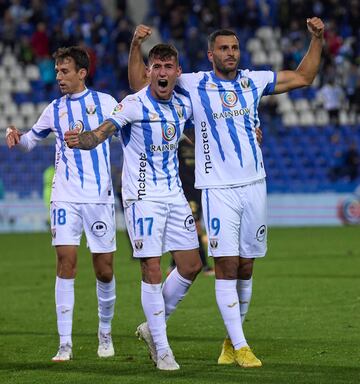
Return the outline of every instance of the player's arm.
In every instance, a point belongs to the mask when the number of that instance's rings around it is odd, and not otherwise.
[[[307,27],[312,36],[311,42],[307,52],[296,70],[294,71],[287,70],[278,72],[277,76],[277,80],[274,93],[282,93],[298,88],[311,85],[318,71],[320,65],[321,55],[323,43],[324,25],[321,19],[314,17],[307,20]]]
[[[105,141],[107,138],[115,133],[116,129],[115,125],[109,120],[107,120],[94,130],[79,133],[78,130],[73,130],[65,132],[64,139],[66,143],[69,148],[75,148],[87,150],[91,150],[101,143]]]
[[[29,152],[44,138],[40,135],[36,134],[34,130],[30,130],[25,133],[20,132],[15,126],[12,125],[7,128],[6,133],[6,141],[9,149],[11,149],[15,146],[24,152]]]
[[[128,63],[128,77],[130,88],[137,91],[145,87],[149,83],[149,79],[147,75],[147,69],[143,60],[141,49],[141,45],[151,34],[151,28],[147,26],[141,24],[136,27],[131,44],[130,49]]]

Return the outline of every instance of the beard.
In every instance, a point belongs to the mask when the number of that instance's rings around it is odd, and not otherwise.
[[[238,66],[239,64],[240,58],[236,61],[236,65],[227,66],[227,64],[223,62],[218,58],[215,56],[213,56],[213,62],[214,66],[217,70],[219,72],[225,75],[227,75],[232,72],[237,71]]]

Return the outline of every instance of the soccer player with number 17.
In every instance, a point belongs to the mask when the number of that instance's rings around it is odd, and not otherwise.
[[[235,363],[244,368],[259,367],[263,364],[252,352],[245,338],[242,325],[249,306],[252,292],[252,279],[254,260],[265,256],[267,248],[266,197],[265,172],[261,150],[255,139],[255,128],[260,126],[258,107],[261,97],[265,95],[281,93],[302,87],[311,85],[319,69],[323,40],[324,24],[318,17],[307,19],[307,26],[312,38],[308,51],[295,71],[284,70],[277,73],[270,71],[254,71],[238,69],[240,58],[239,39],[232,30],[217,30],[208,37],[208,58],[213,67],[213,71],[184,74],[179,77],[175,90],[187,95],[191,99],[195,129],[195,187],[202,190],[202,202],[204,217],[209,243],[209,254],[214,257],[216,279],[215,284],[216,300],[228,334],[224,342],[222,351],[218,361],[219,365]],[[136,28],[131,47],[128,66],[130,86],[137,91],[149,82],[140,48],[142,43],[151,33],[151,28],[141,25]]]

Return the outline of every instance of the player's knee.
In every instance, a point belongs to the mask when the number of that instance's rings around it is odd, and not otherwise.
[[[77,269],[76,262],[73,260],[61,257],[58,257],[57,270],[57,275],[62,278],[74,278],[76,275]]]
[[[216,278],[219,279],[231,280],[235,280],[238,278],[239,258],[237,257],[223,257],[219,258],[215,258],[215,270]]]
[[[197,258],[191,262],[184,265],[178,265],[178,273],[186,279],[193,281],[202,269],[202,263],[200,259],[201,258]]]
[[[238,275],[238,278],[244,280],[248,280],[252,277],[253,269],[253,261],[254,260],[250,259],[245,262],[246,263],[240,264]]]
[[[96,271],[96,276],[97,280],[98,280],[104,283],[109,283],[112,281],[113,277],[113,273],[112,268],[108,268],[107,270]]]
[[[157,284],[161,283],[162,279],[162,275],[160,267],[160,263],[149,262],[145,261],[141,261],[142,280],[147,283],[150,284]]]

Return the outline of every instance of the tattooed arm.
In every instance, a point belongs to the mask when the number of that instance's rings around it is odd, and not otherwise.
[[[69,148],[76,148],[80,149],[89,150],[95,148],[99,144],[106,140],[107,138],[115,133],[116,129],[115,125],[111,121],[107,120],[100,125],[97,129],[80,133],[77,129],[65,132],[64,139],[66,143]]]

